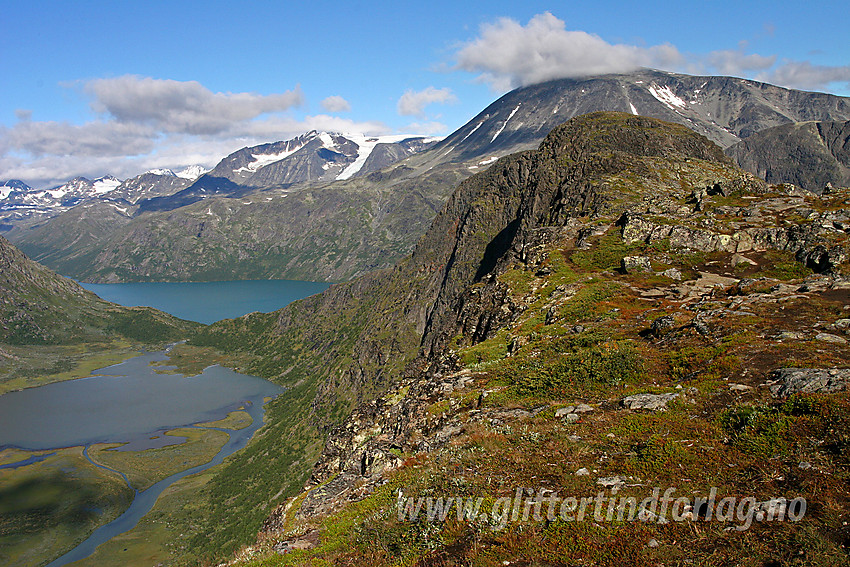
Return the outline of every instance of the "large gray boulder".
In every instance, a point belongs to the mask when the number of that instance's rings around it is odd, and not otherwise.
[[[845,390],[850,377],[850,369],[841,369],[837,368],[829,369],[803,368],[782,368],[773,371],[770,376],[777,382],[769,388],[774,397],[786,397],[796,393],[831,393]]]
[[[621,402],[623,406],[629,409],[636,410],[663,411],[667,409],[667,404],[674,399],[679,397],[679,393],[656,394],[647,394],[637,394],[626,397]]]

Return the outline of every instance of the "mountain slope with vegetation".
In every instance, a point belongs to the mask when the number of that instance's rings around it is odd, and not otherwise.
[[[84,376],[91,370],[128,357],[142,345],[157,345],[186,338],[202,325],[178,319],[148,307],[123,307],[102,300],[73,281],[62,277],[28,258],[0,236],[0,392],[60,379]]]
[[[818,198],[771,186],[736,168],[717,145],[681,126],[621,113],[593,113],[556,128],[537,149],[504,158],[458,187],[410,256],[392,268],[342,284],[272,314],[254,314],[206,327],[193,341],[197,348],[213,347],[246,361],[244,368],[292,388],[270,406],[267,425],[253,442],[212,479],[191,521],[197,534],[179,543],[210,559],[252,542],[235,557],[238,564],[469,564],[601,564],[668,562],[835,565],[846,563],[847,442],[848,404],[845,391],[848,325],[847,234],[832,227],[844,221],[844,192]],[[809,498],[809,513],[802,522],[757,523],[747,532],[720,522],[575,522],[513,518],[500,527],[484,517],[412,522],[397,518],[398,495],[481,496],[489,505],[523,487],[585,497],[612,488],[640,498],[653,486],[671,486],[692,497],[711,489],[764,503],[776,496]],[[813,380],[816,370],[787,370],[821,368],[831,380]]]

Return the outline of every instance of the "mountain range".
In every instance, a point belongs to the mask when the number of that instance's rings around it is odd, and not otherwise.
[[[43,223],[49,219],[82,204],[90,204],[96,202],[109,203],[128,214],[129,205],[134,205],[139,201],[177,192],[189,185],[206,171],[200,166],[192,166],[177,173],[166,169],[151,170],[133,178],[122,181],[112,176],[107,176],[91,180],[84,177],[77,177],[61,185],[48,189],[35,189],[20,180],[10,180],[0,185],[0,230],[8,231],[18,226],[26,226]]]
[[[760,172],[781,170],[757,165],[733,147],[746,141],[754,147],[763,142],[754,133],[806,121],[845,122],[850,119],[850,99],[832,95],[791,90],[749,80],[726,77],[702,77],[648,70],[626,74],[552,81],[510,91],[445,139],[381,139],[312,132],[294,139],[238,150],[191,184],[158,185],[137,199],[124,198],[131,206],[108,199],[91,200],[46,219],[3,223],[16,228],[6,235],[28,254],[56,270],[80,280],[95,282],[204,280],[258,278],[317,279],[340,282],[377,268],[389,267],[409,252],[458,181],[486,168],[503,155],[535,147],[557,125],[577,115],[603,110],[640,114],[682,124],[728,149],[744,167]],[[817,184],[842,184],[841,168],[827,167]],[[787,182],[797,179],[782,170]],[[806,143],[821,143],[810,137]]]

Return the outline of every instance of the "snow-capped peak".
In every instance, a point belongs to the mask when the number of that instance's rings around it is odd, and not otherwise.
[[[6,199],[12,192],[25,193],[32,191],[32,188],[23,182],[19,180],[12,179],[5,182],[0,186],[0,200]]]
[[[187,179],[194,180],[200,177],[209,170],[200,165],[190,165],[184,169],[172,174],[178,177]]]
[[[95,194],[103,194],[111,191],[117,188],[122,182],[122,181],[112,176],[105,176],[93,181],[93,188]]]
[[[408,134],[404,135],[368,136],[361,134],[344,134],[345,137],[355,143],[358,147],[357,156],[355,160],[338,175],[336,179],[341,180],[350,178],[361,170],[367,159],[377,145],[381,143],[395,143],[413,137]]]

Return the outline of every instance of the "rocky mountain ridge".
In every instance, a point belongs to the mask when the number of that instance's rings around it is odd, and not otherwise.
[[[0,188],[0,222],[5,232],[18,228],[26,229],[34,225],[38,226],[80,205],[107,204],[118,208],[126,216],[132,216],[136,211],[135,205],[140,201],[177,192],[194,182],[194,174],[201,175],[204,170],[199,166],[193,166],[177,174],[169,170],[153,170],[123,181],[111,176],[90,180],[84,177],[78,177],[66,183],[47,190],[35,189],[18,180],[7,181]]]
[[[230,484],[269,487],[271,497],[282,478],[298,477],[297,463],[310,462],[313,449],[282,462],[269,451],[277,439],[298,439],[308,431],[328,439],[302,491],[287,500],[244,492],[235,513],[257,518],[256,509],[276,505],[256,544],[239,556],[274,562],[276,554],[298,550],[302,557],[338,558],[341,551],[377,565],[398,556],[459,562],[485,550],[501,560],[549,560],[545,529],[519,525],[536,543],[520,551],[485,522],[462,522],[461,534],[447,535],[455,524],[406,523],[394,519],[398,490],[436,495],[444,487],[497,497],[520,486],[543,486],[550,490],[595,490],[593,479],[573,472],[592,468],[611,485],[688,482],[693,489],[710,473],[737,487],[753,483],[750,476],[732,471],[709,473],[712,450],[738,460],[761,462],[699,429],[719,417],[717,398],[734,405],[739,395],[755,403],[769,403],[769,391],[761,386],[779,363],[838,365],[848,354],[841,313],[850,300],[842,274],[847,271],[846,192],[824,197],[766,184],[734,167],[718,147],[684,127],[624,114],[598,113],[577,118],[552,132],[537,150],[504,158],[457,188],[411,255],[394,268],[346,283],[278,312],[217,323],[204,332],[195,343],[260,357],[250,370],[291,385],[298,394],[273,409],[259,446],[239,457],[241,463],[271,458],[264,467],[230,467]],[[594,551],[616,544],[617,554],[603,565],[651,553],[626,525],[619,539],[605,531],[590,536],[586,559],[600,561]],[[670,443],[701,436],[679,455],[686,469],[675,469],[663,450],[639,444],[660,427],[678,427]],[[204,541],[223,542],[223,508],[212,513]],[[427,530],[437,530],[450,543],[419,546]],[[663,542],[681,536],[676,525],[650,532]],[[669,420],[639,413],[639,407],[662,409],[672,402]],[[693,552],[708,553],[726,537],[721,534]],[[752,553],[772,553],[757,537]],[[825,520],[822,544],[837,524]],[[277,422],[282,410],[299,419]],[[225,484],[214,479],[210,488],[218,494]],[[554,527],[577,538],[568,524]],[[819,344],[837,348],[825,357]],[[823,461],[830,471],[843,464]],[[801,222],[796,211],[811,209]]]
[[[216,195],[239,196],[258,188],[287,188],[297,184],[325,183],[339,179],[348,179],[354,176],[367,174],[427,148],[435,142],[422,137],[386,136],[386,138],[313,131],[289,140],[243,148],[222,159],[213,169],[202,176],[187,188],[172,195],[155,198],[141,204],[140,212],[175,209]],[[373,155],[375,148],[379,152]]]

